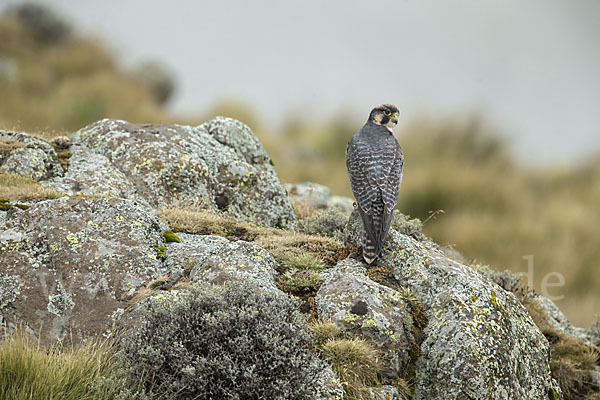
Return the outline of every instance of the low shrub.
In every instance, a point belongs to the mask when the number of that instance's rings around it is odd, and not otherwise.
[[[158,297],[148,302],[147,315],[139,330],[125,335],[122,341],[124,353],[132,379],[146,375],[153,377],[154,393],[159,393],[162,399],[309,399],[317,393],[316,382],[324,363],[315,354],[309,351],[312,339],[294,301],[275,292],[264,291],[252,284],[231,282],[223,286],[192,287],[189,291],[180,291],[175,295]]]

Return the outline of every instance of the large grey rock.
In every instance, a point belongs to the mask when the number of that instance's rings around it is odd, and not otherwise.
[[[38,181],[62,175],[63,169],[58,161],[56,152],[53,147],[42,139],[23,133],[16,133],[0,131],[0,168],[6,172],[15,173],[34,180]]]
[[[2,318],[9,323],[23,322],[40,336],[43,342],[64,339],[78,341],[90,334],[102,333],[111,327],[111,317],[114,312],[127,306],[138,288],[151,279],[166,272],[155,247],[164,245],[163,231],[169,229],[146,209],[129,200],[115,199],[62,198],[36,203],[26,210],[11,208],[0,222],[0,301]]]
[[[421,355],[415,364],[415,399],[515,399],[546,399],[549,388],[561,393],[551,377],[549,365],[549,345],[524,308],[512,293],[506,291],[478,272],[449,258],[438,246],[426,240],[420,241],[391,229],[384,250],[378,260],[378,265],[389,269],[400,283],[407,286],[425,309],[429,322],[424,332],[425,336],[420,348]],[[347,239],[354,244],[359,244],[363,229],[359,214],[354,211],[349,222]]]
[[[53,182],[55,188],[72,193],[101,195],[118,193],[126,198],[142,198],[155,208],[175,203],[199,205],[225,211],[238,220],[282,227],[295,220],[292,208],[271,164],[271,160],[254,134],[243,123],[227,118],[218,117],[197,127],[174,125],[139,125],[117,120],[102,120],[78,131],[71,138],[72,159],[76,164],[73,171],[62,180]]]
[[[334,268],[323,273],[324,281],[315,298],[318,314],[325,319],[330,319],[344,331],[359,335],[366,339],[380,350],[385,359],[381,361],[389,378],[395,379],[402,375],[410,360],[411,350],[417,345],[413,333],[413,320],[404,295],[398,291],[375,282],[365,275],[365,269],[358,261],[351,259],[346,259],[339,262]]]
[[[275,281],[277,263],[265,249],[258,244],[244,241],[230,241],[223,237],[208,235],[200,235],[178,234],[182,243],[170,243],[168,247],[167,256],[165,263],[166,268],[174,274],[181,274],[188,270],[190,282],[219,284],[231,280],[251,280],[264,290],[276,291],[286,295],[277,288]]]
[[[327,208],[327,202],[331,194],[329,188],[323,185],[311,182],[302,182],[300,183],[285,184],[285,187],[291,197],[295,200],[314,208]]]

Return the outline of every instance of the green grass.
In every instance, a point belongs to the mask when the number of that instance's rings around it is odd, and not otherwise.
[[[117,360],[115,347],[106,341],[92,341],[76,349],[55,347],[48,349],[41,347],[37,341],[20,329],[12,336],[3,335],[0,339],[0,399],[7,400],[106,400],[118,398],[143,398],[135,395],[135,384],[127,385],[118,369],[119,364]]]

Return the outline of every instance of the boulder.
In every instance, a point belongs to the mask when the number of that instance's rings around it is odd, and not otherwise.
[[[246,125],[231,119],[218,117],[197,127],[174,125],[138,125],[119,120],[101,120],[75,133],[70,140],[74,170],[62,179],[56,179],[49,185],[70,194],[105,195],[117,195],[132,199],[142,199],[154,207],[168,206],[174,203],[202,206],[226,212],[238,220],[272,226],[284,227],[295,220],[293,210],[273,168],[271,160],[258,140]]]
[[[62,175],[63,169],[58,161],[56,152],[52,146],[42,139],[23,133],[19,133],[7,132],[0,130],[0,170],[11,173],[15,173],[34,180],[38,181]]]
[[[415,399],[445,399],[449,398],[466,399],[546,399],[550,389],[560,394],[560,389],[552,379],[548,362],[550,355],[549,344],[530,317],[526,309],[512,293],[506,291],[489,279],[471,268],[451,259],[435,244],[427,240],[420,241],[391,229],[388,239],[376,265],[389,270],[400,284],[409,288],[423,308],[429,321],[424,331],[424,339],[420,347],[420,356],[415,363]],[[358,212],[353,212],[348,225],[347,238],[351,244],[359,245],[363,227]]]
[[[164,245],[163,232],[169,228],[146,209],[129,200],[115,198],[107,199],[93,199],[73,197],[37,202],[24,211],[12,206],[0,223],[0,312],[4,321],[13,324],[19,321],[38,334],[44,343],[60,340],[80,341],[87,336],[104,332],[111,328],[113,313],[126,307],[136,291],[143,284],[166,271],[156,248]]]
[[[301,183],[286,184],[285,187],[291,197],[298,202],[302,202],[311,207],[316,208],[327,208],[327,202],[331,194],[329,188],[323,185],[311,182],[303,182]]]
[[[341,261],[333,268],[322,273],[324,281],[317,293],[315,300],[319,316],[331,320],[344,331],[363,337],[380,350],[383,355],[383,362],[388,379],[396,379],[402,375],[411,360],[411,352],[417,345],[413,332],[415,328],[410,310],[405,294],[373,281],[365,275],[366,270],[358,261],[349,258]]]
[[[572,324],[560,310],[553,301],[539,294],[534,294],[533,298],[540,306],[546,316],[546,322],[553,328],[568,335],[576,337],[589,345],[594,346],[598,345],[597,341],[598,339],[594,337],[592,330],[573,326]]]

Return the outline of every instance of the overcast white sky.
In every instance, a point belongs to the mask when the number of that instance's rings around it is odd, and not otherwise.
[[[538,163],[568,163],[600,150],[600,0],[415,0],[395,1],[309,0],[298,1],[256,0],[153,1],[135,0],[42,0],[69,18],[81,31],[104,38],[127,66],[149,58],[161,60],[177,75],[178,91],[170,107],[179,112],[199,114],[223,98],[236,98],[251,105],[263,120],[277,122],[287,113],[316,118],[346,110],[352,110],[351,119],[364,120],[372,106],[385,102],[398,104],[405,123],[415,116],[478,112],[511,138],[511,144],[522,161]],[[16,0],[0,0],[5,4],[16,4]]]

